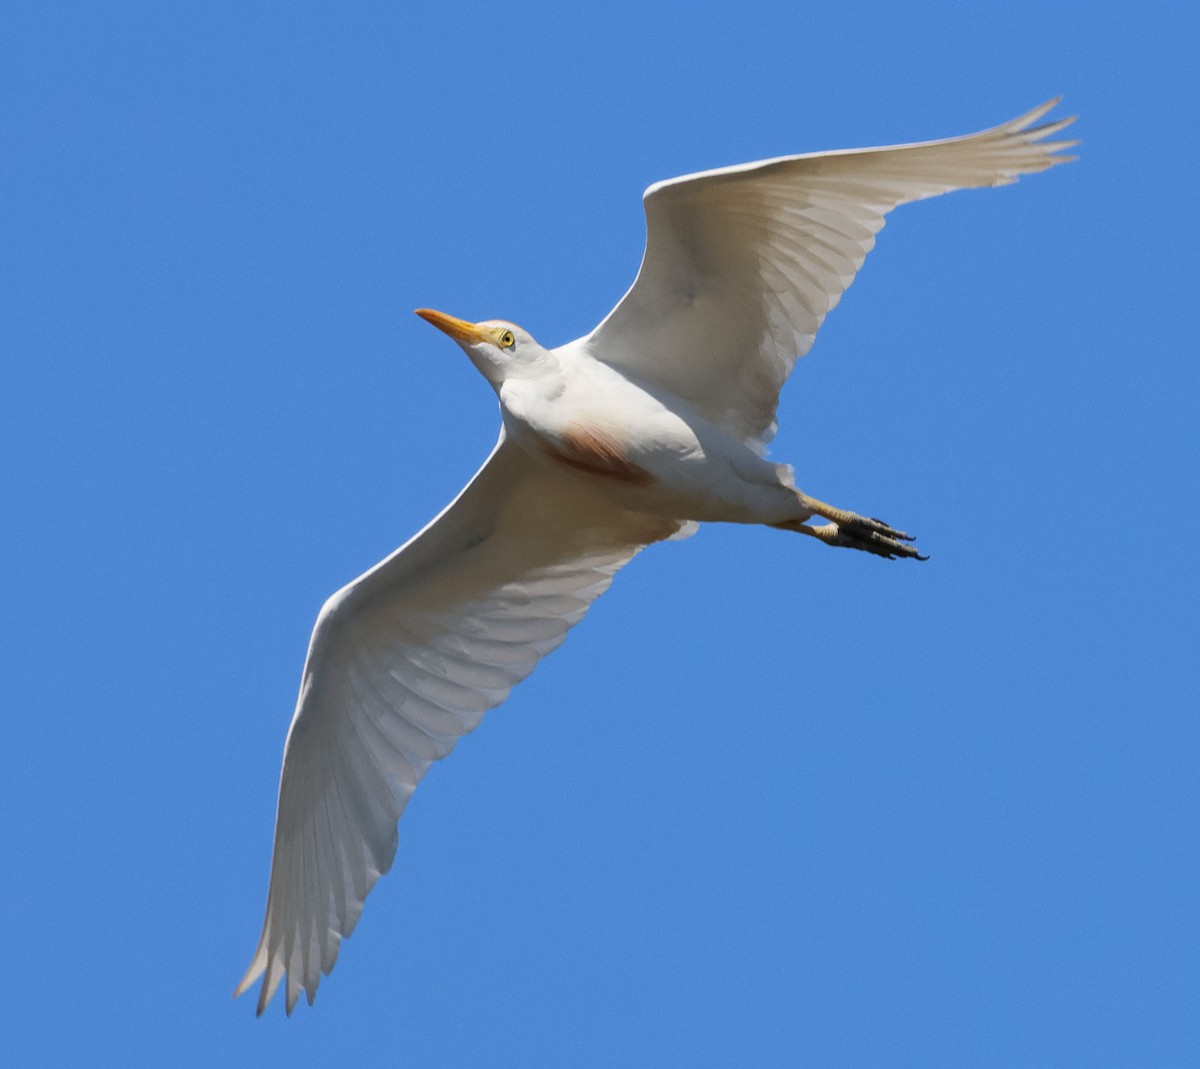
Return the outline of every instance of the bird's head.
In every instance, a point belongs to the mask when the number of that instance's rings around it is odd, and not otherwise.
[[[489,320],[477,323],[469,322],[441,312],[423,308],[416,310],[416,314],[447,334],[457,342],[497,391],[508,379],[526,374],[538,374],[552,357],[530,334],[515,324],[500,320]]]

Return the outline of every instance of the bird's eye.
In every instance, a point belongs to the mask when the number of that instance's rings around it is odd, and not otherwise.
[[[512,331],[506,330],[499,335],[499,342],[502,348],[509,349],[515,347],[515,337]]]

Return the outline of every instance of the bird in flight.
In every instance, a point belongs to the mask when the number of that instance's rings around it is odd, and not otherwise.
[[[1059,102],[1055,99],[1014,120],[977,134],[916,144],[788,156],[656,182],[643,194],[648,240],[633,286],[591,334],[549,350],[518,325],[502,320],[471,322],[424,308],[416,313],[455,340],[499,396],[502,424],[498,442],[474,478],[424,530],[325,602],[314,627],[284,753],[265,921],[257,950],[235,996],[263,977],[257,1007],[260,1015],[284,981],[289,1015],[303,989],[309,1002],[360,918],[365,897],[396,855],[398,820],[421,777],[551,652],[626,563],[649,543],[689,535],[700,521],[762,524],[891,559],[921,559],[909,535],[880,521],[817,500],[795,486],[791,468],[766,459],[781,387],[864,261],[888,212],[898,205],[965,188],[1003,185],[1073,158],[1061,153],[1078,142],[1050,139],[1074,119],[1037,124]]]

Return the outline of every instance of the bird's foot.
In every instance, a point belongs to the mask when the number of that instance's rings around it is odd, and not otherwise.
[[[915,546],[911,545],[912,536],[897,530],[877,519],[855,516],[851,520],[840,522],[831,522],[814,526],[798,525],[792,529],[808,534],[832,546],[841,546],[865,551],[889,559],[903,558],[921,560],[928,560],[927,556],[921,555]]]
[[[807,534],[833,546],[842,546],[865,551],[889,559],[904,558],[922,560],[927,559],[911,544],[913,537],[877,519],[866,517],[835,507],[801,494],[803,503],[811,513],[830,522],[813,526],[802,523],[779,525]]]

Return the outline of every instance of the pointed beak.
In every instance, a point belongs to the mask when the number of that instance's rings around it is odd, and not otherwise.
[[[429,309],[422,308],[414,310],[416,314],[460,343],[472,345],[490,340],[490,336],[485,329],[477,325],[444,313]]]

